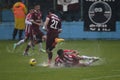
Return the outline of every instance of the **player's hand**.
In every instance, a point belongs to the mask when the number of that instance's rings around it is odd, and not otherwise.
[[[41,28],[45,31],[47,31],[46,27],[44,26]]]
[[[28,21],[33,22],[35,21],[32,19]]]
[[[62,31],[62,29],[59,29],[58,32],[61,33]]]

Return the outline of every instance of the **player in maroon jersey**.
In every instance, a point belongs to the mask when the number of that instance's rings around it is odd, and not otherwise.
[[[57,51],[58,56],[56,57],[56,59],[55,59],[55,66],[58,66],[58,67],[65,66],[65,67],[73,67],[73,66],[88,66],[91,65],[94,62],[98,60],[99,60],[99,57],[79,56],[77,51],[73,51],[71,52],[71,50],[68,51],[66,52],[65,50],[60,49]],[[81,62],[81,61],[84,61],[84,62]],[[86,61],[86,62],[85,62]]]
[[[50,64],[52,59],[53,54],[52,51],[55,47],[55,46],[57,43],[55,39],[59,37],[59,33],[62,31],[61,26],[61,19],[56,15],[54,10],[52,9],[51,8],[48,12],[48,14],[45,21],[43,28],[44,29],[47,31],[47,35],[46,46],[46,51],[48,54],[48,60],[49,58],[48,64]]]
[[[30,22],[32,14],[34,13],[34,9],[30,9],[29,13],[26,15],[25,24],[26,24],[25,31],[25,38],[16,43],[15,43],[13,48],[15,49],[15,48],[23,43],[31,36],[32,36],[31,31],[31,27],[32,23]]]
[[[46,38],[41,30],[39,29],[42,24],[42,15],[40,11],[40,5],[35,5],[34,10],[34,12],[31,17],[32,26],[31,24],[32,31],[32,35],[31,40],[28,44],[24,52],[24,55],[28,55],[28,52],[29,48],[35,46],[35,44],[41,43],[40,46],[42,46],[42,40]],[[44,52],[42,48],[41,48],[44,53],[45,51]]]

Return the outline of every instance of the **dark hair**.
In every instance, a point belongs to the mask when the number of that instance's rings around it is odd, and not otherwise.
[[[55,13],[55,10],[53,9],[49,9],[48,12]]]
[[[34,7],[39,5],[40,7],[40,4],[36,3],[33,4]]]
[[[17,0],[17,2],[22,2],[22,0]]]
[[[63,54],[63,49],[59,49],[57,52],[58,56],[59,55]]]

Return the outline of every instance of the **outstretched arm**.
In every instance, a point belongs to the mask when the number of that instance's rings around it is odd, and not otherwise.
[[[44,23],[43,28],[45,30],[47,30],[47,26],[49,22],[50,19],[47,17]]]

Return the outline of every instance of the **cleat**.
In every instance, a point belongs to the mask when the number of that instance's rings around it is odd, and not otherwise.
[[[46,50],[42,49],[40,49],[41,52],[46,53]]]
[[[55,42],[57,43],[62,42],[65,40],[61,38],[55,38]]]
[[[44,67],[49,67],[51,65],[47,64],[45,64],[45,63],[41,65]]]
[[[17,46],[16,43],[14,43],[13,48],[15,50]]]
[[[98,57],[94,57],[92,58],[94,62],[100,60],[100,58]]]
[[[28,53],[24,51],[23,56],[28,56]]]

